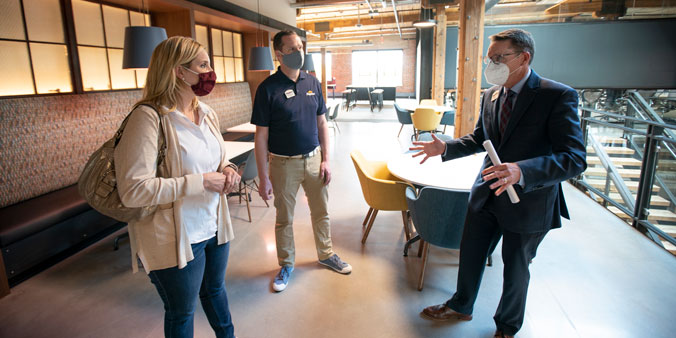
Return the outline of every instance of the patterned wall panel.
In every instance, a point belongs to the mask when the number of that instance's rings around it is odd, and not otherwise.
[[[71,95],[39,96],[0,100],[0,208],[74,184],[91,153],[112,136],[131,107],[141,96],[140,90]],[[202,99],[216,110],[223,130],[229,127],[249,121],[251,114],[251,98],[248,83],[236,83],[234,84],[218,84],[212,94]]]

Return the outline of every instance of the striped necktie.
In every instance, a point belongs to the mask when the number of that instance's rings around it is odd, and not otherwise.
[[[501,108],[499,129],[501,137],[503,135],[510,117],[511,115],[512,108],[515,92],[510,90],[508,90],[506,99],[504,101]]]

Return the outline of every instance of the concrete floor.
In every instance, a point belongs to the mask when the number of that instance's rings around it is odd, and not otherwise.
[[[380,212],[365,246],[361,244],[362,224],[367,209],[349,154],[352,149],[360,148],[367,157],[384,159],[407,149],[412,129],[407,126],[399,139],[395,138],[400,126],[396,123],[339,122],[342,133],[332,136],[332,159],[333,181],[330,187],[330,206],[334,249],[343,259],[352,264],[354,272],[346,276],[329,271],[317,264],[307,205],[303,193],[299,193],[295,222],[297,265],[287,290],[278,294],[271,291],[270,282],[277,270],[273,225],[275,212],[273,207],[266,208],[259,196],[252,197],[252,224],[247,221],[246,206],[237,204],[237,198],[230,199],[236,237],[232,243],[226,281],[236,333],[240,338],[295,337],[329,338],[336,337],[402,338],[421,337],[491,337],[494,330],[492,316],[498,303],[502,280],[502,265],[499,247],[494,256],[494,266],[486,269],[472,322],[437,323],[420,318],[419,313],[425,306],[445,301],[455,289],[458,257],[457,251],[431,248],[423,292],[417,291],[416,284],[421,261],[417,256],[402,257],[403,235],[400,212]],[[573,217],[562,228],[551,232],[544,241],[531,267],[531,280],[525,324],[517,337],[673,337],[676,327],[672,312],[676,304],[676,259],[567,184],[566,198]],[[163,308],[159,297],[144,272],[131,274],[129,244],[124,240],[119,251],[112,251],[112,235],[13,288],[10,295],[0,300],[0,337],[163,337]],[[195,337],[214,337],[202,309],[198,307],[195,320]]]

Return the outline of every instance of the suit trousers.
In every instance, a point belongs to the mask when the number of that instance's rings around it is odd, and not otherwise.
[[[527,293],[530,276],[529,271],[529,262],[533,257],[537,247],[548,231],[533,233],[515,233],[502,228],[499,223],[499,215],[495,215],[488,206],[477,212],[468,210],[460,247],[460,259],[456,293],[445,304],[455,311],[466,314],[471,314],[480,286],[488,255],[492,253],[501,237],[503,238],[502,255],[504,266],[502,295],[494,317],[497,329],[501,330],[507,335],[514,335],[521,328],[524,318]]]
[[[318,259],[324,260],[333,255],[328,210],[328,188],[320,177],[321,154],[318,153],[311,157],[305,158],[286,158],[275,156],[270,156],[269,172],[274,194],[274,205],[276,209],[276,216],[275,231],[278,262],[280,266],[288,265],[293,266],[295,262],[295,249],[293,233],[293,222],[296,196],[301,184],[306,195],[311,215],[311,219]]]

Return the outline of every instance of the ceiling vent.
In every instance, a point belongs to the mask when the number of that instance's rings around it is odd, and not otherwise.
[[[330,23],[327,21],[323,21],[325,22],[316,22],[314,25],[314,32],[326,32],[330,31]]]

